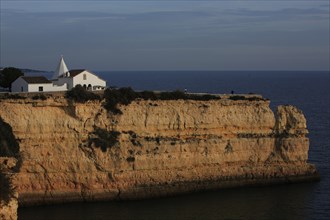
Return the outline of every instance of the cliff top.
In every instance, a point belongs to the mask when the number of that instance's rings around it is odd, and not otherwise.
[[[39,99],[58,98],[65,98],[66,96],[66,92],[26,92],[18,93],[0,92],[0,100],[13,99],[31,99],[35,100]],[[254,99],[267,100],[262,97],[262,95],[249,93],[250,94],[222,94],[202,93],[183,93],[187,95],[198,96],[202,97],[203,96],[211,96],[218,97],[221,99],[241,100],[248,99]],[[141,91],[144,92],[148,92],[156,94],[168,93],[172,93],[171,92],[163,91]],[[104,95],[104,91],[95,91],[91,93],[93,93],[101,96],[102,98]],[[141,93],[140,90],[139,92],[135,92],[137,93]],[[174,100],[176,99],[172,99],[170,100]],[[40,98],[43,97],[45,98]]]

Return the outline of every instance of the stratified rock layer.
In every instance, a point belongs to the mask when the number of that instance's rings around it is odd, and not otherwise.
[[[226,99],[207,101],[180,100],[174,101],[152,101],[138,100],[120,108],[123,114],[115,115],[106,111],[100,102],[89,102],[82,104],[75,104],[62,98],[50,98],[44,101],[36,100],[0,100],[0,116],[3,121],[11,125],[14,135],[19,142],[22,164],[19,172],[15,177],[14,182],[19,194],[19,202],[23,205],[41,204],[71,201],[85,201],[119,199],[129,199],[168,195],[210,189],[248,185],[303,181],[317,179],[318,175],[314,166],[307,163],[309,144],[309,139],[305,136],[308,132],[306,128],[306,120],[301,111],[292,106],[279,106],[275,116],[269,107],[269,101],[260,100],[256,101]]]

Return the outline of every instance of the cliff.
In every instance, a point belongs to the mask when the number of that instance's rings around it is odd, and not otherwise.
[[[1,157],[0,158],[0,219],[3,220],[16,220],[17,218],[17,211],[18,207],[17,194],[14,190],[12,184],[12,178],[11,178],[13,170],[16,165],[17,160],[15,158]]]
[[[11,200],[7,203],[2,202],[4,201],[0,201],[0,219],[3,220],[16,220],[17,218],[17,216],[18,202],[16,198],[11,198]]]
[[[19,147],[20,159],[20,168],[13,181],[19,196],[19,204],[24,205],[42,204],[71,201],[86,201],[120,199],[129,199],[159,196],[202,190],[246,185],[269,184],[319,179],[316,168],[307,162],[308,158],[309,141],[307,137],[306,120],[302,112],[293,106],[279,106],[275,115],[269,107],[269,101],[261,99],[251,100],[231,100],[225,97],[219,100],[201,101],[187,100],[163,101],[137,100],[128,105],[118,106],[123,114],[114,114],[104,109],[100,101],[92,101],[81,104],[72,102],[60,97],[53,97],[46,100],[38,100],[26,99],[22,100],[4,99],[0,100],[0,116],[3,124],[9,125]]]

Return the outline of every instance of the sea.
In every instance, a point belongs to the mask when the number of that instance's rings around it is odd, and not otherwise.
[[[270,106],[274,111],[277,105],[294,105],[303,111],[307,120],[310,141],[309,162],[316,165],[321,177],[320,182],[298,183],[258,187],[249,187],[208,191],[162,198],[142,200],[98,202],[92,203],[73,203],[58,205],[18,208],[18,216],[20,220],[54,219],[58,220],[91,219],[139,219],[143,220],[168,219],[227,219],[232,220],[255,219],[286,219],[291,220],[330,219],[330,116],[330,71],[324,71],[93,71],[106,80],[108,86],[119,87],[131,87],[136,90],[148,90],[167,91],[187,89],[188,92],[201,92],[227,94],[232,92],[236,94],[247,93],[255,93],[271,100]]]

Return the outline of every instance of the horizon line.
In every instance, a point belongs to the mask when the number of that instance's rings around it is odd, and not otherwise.
[[[300,69],[290,70],[281,69],[275,70],[270,69],[256,70],[250,69],[252,70],[246,69],[248,70],[238,70],[240,69],[234,70],[226,70],[222,69],[216,70],[209,70],[205,69],[193,70],[190,69],[182,70],[169,69],[165,70],[155,70],[157,69],[151,70],[153,69],[145,70],[142,69],[138,70],[109,70],[111,69],[104,70],[106,69],[100,70],[93,70],[91,71],[104,72],[111,72],[109,71],[118,72],[169,72],[173,71],[180,72],[197,72],[201,71],[212,72],[239,72],[237,71],[244,72],[299,72],[317,71],[320,72],[330,72],[330,68],[328,69],[318,69],[304,70]],[[54,70],[44,70],[29,68],[13,67],[22,70],[29,70],[32,72],[54,72]],[[12,67],[14,66],[10,66],[4,67],[0,66],[0,69],[9,68],[7,67]],[[79,68],[82,69],[90,70],[92,69],[86,68]],[[70,70],[77,69],[78,68],[74,68]]]

